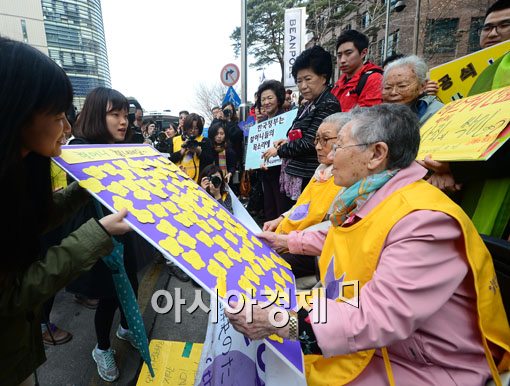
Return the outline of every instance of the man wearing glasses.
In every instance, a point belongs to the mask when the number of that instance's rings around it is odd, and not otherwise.
[[[508,179],[510,175],[510,141],[507,141],[488,161],[459,162],[439,162],[426,157],[424,165],[435,173],[427,181],[443,190],[452,191],[460,191],[464,197],[460,199],[460,203],[474,222],[479,232],[491,236],[510,240],[510,211],[508,207],[510,200],[510,183]],[[484,24],[480,32],[480,45],[482,49],[506,41],[510,40],[510,2],[506,0],[498,0],[488,8]],[[476,94],[510,85],[510,53],[507,53],[481,73],[471,90],[470,95]]]
[[[485,22],[481,30],[480,37],[480,45],[482,49],[505,41],[510,40],[510,2],[507,0],[499,0],[489,8],[487,12]]]

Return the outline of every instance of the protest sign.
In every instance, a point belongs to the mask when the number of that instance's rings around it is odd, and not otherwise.
[[[447,104],[454,100],[460,99],[468,96],[472,87],[481,73],[495,61],[510,51],[510,41],[506,41],[501,43],[476,52],[435,67],[430,70],[430,79],[439,83],[439,90],[437,95],[443,103]]]
[[[293,109],[288,112],[266,120],[251,127],[250,130],[247,142],[247,150],[245,168],[246,170],[255,169],[259,169],[263,163],[262,154],[272,146],[275,141],[282,139],[286,139],[286,135],[297,114],[297,109]],[[270,158],[265,165],[268,167],[280,165],[281,164],[281,160],[278,156]]]
[[[226,318],[222,318],[218,323],[214,323],[214,316],[212,311],[209,315],[209,322],[199,366],[195,379],[195,386],[213,386],[227,384],[236,384],[239,380],[239,375],[234,368],[232,372],[228,364],[231,358],[237,358],[236,364],[242,363],[243,385],[248,386],[257,386],[261,385],[270,386],[278,386],[286,384],[291,384],[296,386],[307,385],[304,376],[292,371],[272,350],[267,349],[265,341],[253,341],[245,337],[234,329]],[[232,196],[232,201],[234,214],[247,228],[256,233],[262,232],[236,196]],[[210,309],[214,310],[219,307],[217,315],[224,315],[223,308],[212,296]],[[297,300],[304,300],[299,296]]]
[[[172,341],[168,341],[153,339],[150,343],[150,351],[154,369],[155,377],[151,376],[146,364],[143,364],[137,381],[136,386],[153,385],[168,385],[193,386],[198,365],[203,346],[203,344],[199,343]]]
[[[195,378],[195,386],[213,386],[241,384],[245,386],[278,386],[283,385],[306,386],[305,376],[292,371],[290,367],[284,364],[282,360],[269,349],[264,341],[252,341],[236,331],[225,316],[223,307],[219,303],[219,323],[213,323],[212,313],[209,314],[209,324],[197,372]],[[211,309],[215,307],[211,298]]]
[[[251,232],[175,165],[147,145],[76,145],[62,147],[62,155],[54,159],[56,163],[75,179],[113,213],[125,207],[129,213],[126,220],[133,229],[182,269],[213,296],[217,293],[223,300],[229,291],[251,294],[250,298],[265,302],[274,294],[278,294],[276,302],[283,307],[297,309],[294,278],[289,265]],[[270,348],[299,375],[303,373],[303,359],[298,342],[285,341],[277,336],[270,336],[267,341]]]
[[[446,105],[430,118],[420,129],[421,138],[420,147],[417,159],[423,159],[427,155],[431,155],[434,160],[445,161],[487,160],[510,136],[510,129],[508,125],[510,121],[510,86],[452,102]]]

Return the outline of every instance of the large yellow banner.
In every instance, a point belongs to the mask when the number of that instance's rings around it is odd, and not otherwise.
[[[431,155],[434,160],[445,161],[478,160],[487,160],[510,136],[508,125],[510,121],[510,86],[452,102],[446,105],[429,119],[420,129],[421,139],[420,148],[417,159],[423,159],[427,155]]]
[[[438,96],[442,102],[446,104],[452,101],[466,97],[480,74],[495,61],[510,51],[510,40],[499,44],[454,60],[433,68],[430,71],[430,79],[438,82],[439,86]]]

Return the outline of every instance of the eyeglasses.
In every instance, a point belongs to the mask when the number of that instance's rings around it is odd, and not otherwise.
[[[493,24],[486,24],[482,26],[481,30],[481,34],[486,35],[487,35],[494,29],[496,29],[496,33],[501,33],[499,34],[506,32],[510,29],[510,20],[505,20],[501,22]]]
[[[334,144],[332,148],[333,156],[336,152],[336,150],[341,149],[345,149],[351,147],[363,146],[367,146],[372,144],[376,142],[372,142],[370,143],[365,143],[349,145],[341,146],[337,144]]]
[[[316,147],[319,142],[322,147],[323,147],[327,145],[328,141],[333,139],[337,139],[337,137],[322,138],[318,136],[316,136],[314,140],[314,144]]]
[[[384,86],[382,91],[384,94],[388,94],[392,92],[395,88],[397,90],[395,91],[399,94],[405,93],[412,85],[413,84],[409,84],[403,85],[405,84],[400,84],[398,85],[386,85]]]

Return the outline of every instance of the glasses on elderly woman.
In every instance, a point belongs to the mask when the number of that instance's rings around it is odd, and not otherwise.
[[[316,136],[314,140],[314,145],[316,146],[319,142],[321,146],[324,147],[327,145],[328,141],[335,139],[337,139],[337,137],[324,137]]]
[[[336,152],[336,150],[341,149],[345,149],[351,147],[363,146],[367,146],[372,144],[376,142],[371,142],[369,143],[364,143],[358,144],[346,145],[342,146],[337,144],[334,144],[332,148],[333,156]]]
[[[411,84],[407,84],[389,85],[390,84],[384,85],[382,92],[384,94],[389,94],[395,89],[397,90],[395,91],[399,94],[405,93],[413,84],[409,83]]]

